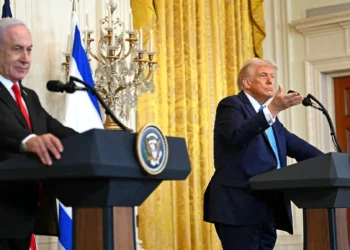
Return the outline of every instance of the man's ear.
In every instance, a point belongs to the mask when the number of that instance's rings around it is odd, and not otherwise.
[[[244,78],[242,82],[245,89],[250,89],[251,85],[251,83],[248,78]]]

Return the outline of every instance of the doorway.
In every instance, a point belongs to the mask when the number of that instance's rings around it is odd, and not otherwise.
[[[350,76],[343,76],[341,77],[337,77],[333,78],[334,86],[334,96],[335,114],[336,132],[339,143],[345,154],[350,152]],[[350,242],[350,207],[347,210],[347,235]]]

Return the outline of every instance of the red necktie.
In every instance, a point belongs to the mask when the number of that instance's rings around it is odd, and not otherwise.
[[[32,132],[32,128],[30,120],[29,115],[22,101],[22,98],[19,86],[17,85],[19,84],[13,84],[12,89],[15,95],[16,100],[17,104],[19,107],[26,121],[31,132]],[[39,205],[43,195],[43,186],[41,182],[39,185]]]
[[[19,107],[26,121],[31,132],[32,132],[32,128],[30,120],[29,115],[22,101],[22,98],[19,86],[15,83],[14,85],[13,83],[12,89],[14,93],[17,104]]]

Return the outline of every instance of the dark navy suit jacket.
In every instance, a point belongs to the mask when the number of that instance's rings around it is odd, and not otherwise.
[[[48,189],[44,187],[43,197],[38,208],[39,190],[39,185],[34,183],[26,183],[0,182],[0,239],[11,239],[28,237],[33,232],[39,235],[58,235],[57,207],[55,197],[52,197]],[[2,83],[0,83],[0,162],[9,158],[19,152],[21,141],[31,133],[25,119],[15,101]],[[36,93],[29,88],[21,87],[22,96],[26,104],[32,125],[33,133],[40,135],[47,133],[51,133],[61,139],[76,134],[74,130],[64,126],[48,114],[42,106]]]
[[[277,229],[284,230],[292,234],[293,233],[290,203],[282,194],[276,191],[253,191],[249,186],[248,182],[251,177],[277,169],[277,160],[275,156],[264,131],[269,127],[263,112],[256,112],[243,90],[237,95],[224,98],[219,104],[217,108],[214,132],[214,162],[216,170],[206,190],[204,197],[204,220],[208,222],[216,222],[234,225],[254,225],[275,220]],[[277,118],[272,126],[278,149],[281,167],[287,167],[287,156],[300,161],[317,156],[323,153],[305,141],[288,131]]]

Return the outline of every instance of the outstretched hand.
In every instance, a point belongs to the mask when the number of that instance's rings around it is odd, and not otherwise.
[[[56,160],[61,158],[61,154],[59,154],[63,152],[63,147],[60,140],[56,137],[50,133],[46,133],[48,134],[45,134],[33,137],[28,140],[25,145],[28,152],[31,152],[36,154],[40,159],[43,164],[48,165],[52,165],[52,161],[49,153],[52,153]]]
[[[299,104],[302,102],[303,98],[302,96],[295,92],[287,94],[283,94],[283,90],[281,85],[278,85],[278,89],[273,98],[271,102],[268,106],[268,108],[274,118],[275,117],[277,116],[279,112],[291,107]]]

